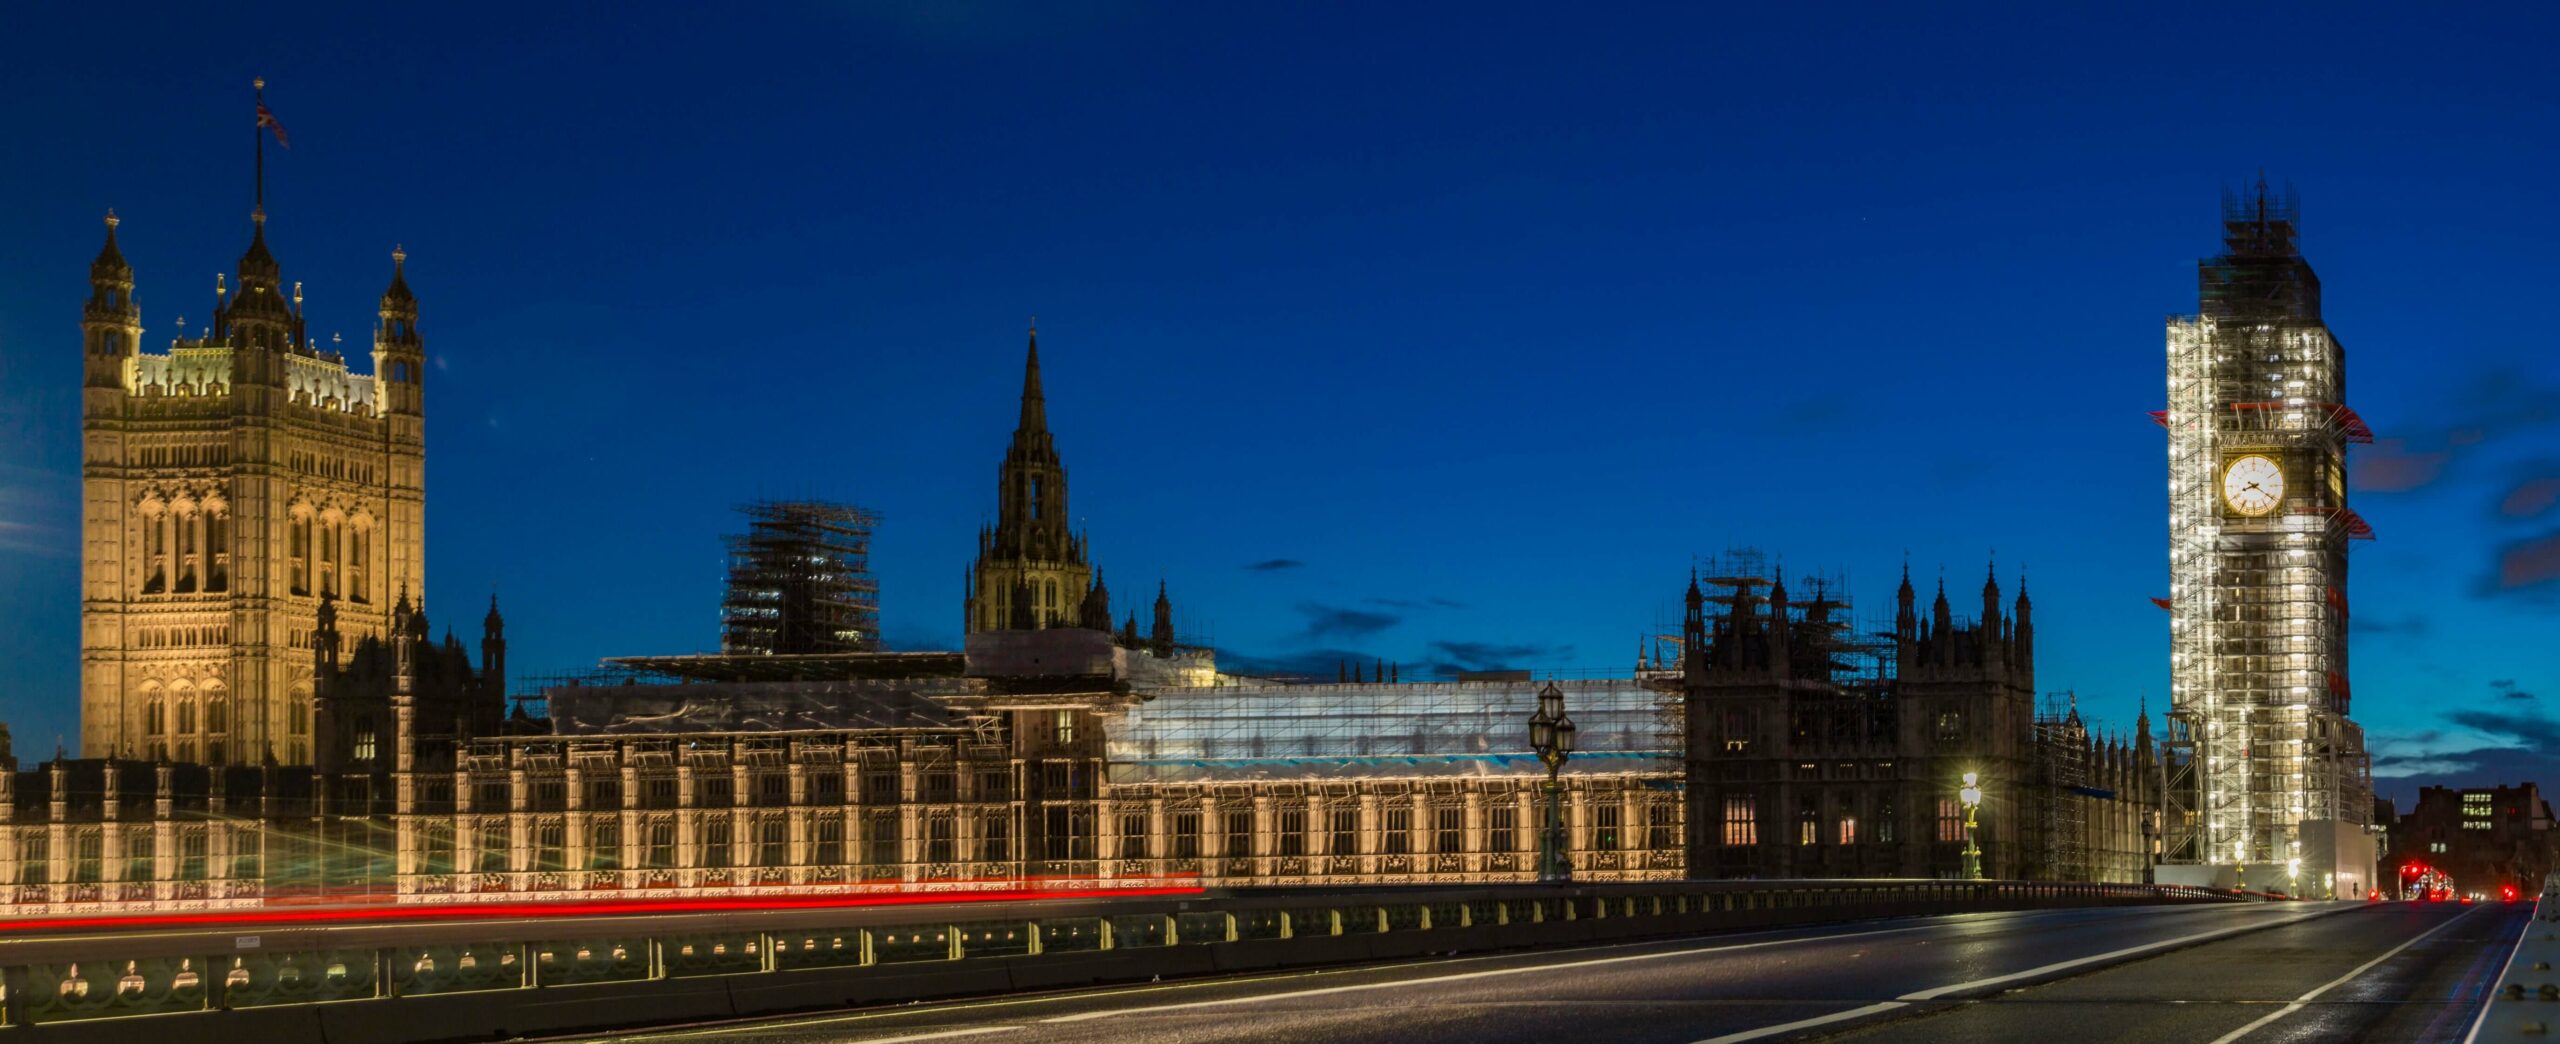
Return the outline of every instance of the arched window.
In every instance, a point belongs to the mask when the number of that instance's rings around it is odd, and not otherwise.
[[[194,733],[196,723],[195,702],[191,696],[182,695],[177,702],[177,732],[183,735]]]
[[[206,729],[208,733],[222,733],[227,731],[227,702],[216,689],[208,693],[205,707]]]
[[[1058,588],[1055,581],[1050,581],[1045,584],[1043,599],[1043,608],[1051,610],[1056,609],[1058,602]]]
[[[162,699],[155,693],[148,697],[146,704],[145,723],[145,735],[156,737],[164,733],[166,726],[166,708]]]
[[[1030,481],[1030,517],[1035,520],[1041,518],[1042,508],[1043,479],[1035,474]]]

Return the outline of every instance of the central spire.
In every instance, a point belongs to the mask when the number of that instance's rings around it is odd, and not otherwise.
[[[1030,325],[1026,367],[1018,432],[1045,432],[1045,403],[1041,385],[1039,361],[1037,351],[1036,316]]]

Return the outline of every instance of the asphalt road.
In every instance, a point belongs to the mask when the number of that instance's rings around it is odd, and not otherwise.
[[[2210,1040],[2249,1025],[2248,1040],[2459,1039],[2529,908],[2335,904],[2275,904],[2073,910],[1910,919],[1624,945],[1502,954],[956,1002],[657,1031],[607,1039],[788,1044],[823,1041],[1123,1042],[1128,1041],[1590,1041],[1675,1042],[1841,1036],[1898,1040]],[[2328,987],[2298,1009],[2291,1002]]]
[[[2074,1042],[2248,1040],[2251,1044],[2318,1041],[2462,1041],[2531,911],[2531,904],[2473,906],[2391,903],[2214,942],[1841,1034],[1840,1039],[1864,1042],[2005,1041],[2050,1040],[2065,1026]]]

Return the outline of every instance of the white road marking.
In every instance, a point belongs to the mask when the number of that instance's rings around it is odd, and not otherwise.
[[[2230,1044],[2267,1025],[2304,1008],[2308,1003],[2327,991],[2354,979],[2426,938],[2449,927],[2481,908],[2465,911],[2437,926],[2408,940],[2337,978],[2302,995],[2283,1007],[2217,1038],[2210,1044]]]
[[[1561,963],[1544,963],[1432,977],[1355,984],[1273,994],[1266,994],[1127,1009],[1093,1011],[1042,1019],[1042,1023],[1070,1023],[1117,1017],[1242,1004],[1250,1004],[1343,993],[1407,987],[1685,956],[1895,934],[1935,929],[1945,925],[1921,925],[1902,928],[1694,948]]]
[[[904,1042],[923,1041],[1020,1030],[1026,1028],[1021,1026],[991,1026],[931,1032],[884,1038],[873,1038],[862,1040],[857,1044],[900,1044]]]
[[[978,1010],[1236,986],[1290,979],[1319,979],[1359,973],[1515,959],[1526,954],[1492,953],[1467,957],[1407,960],[1245,977],[1220,977],[1135,986],[1105,987],[1043,995],[854,1012],[849,1014],[784,1019],[758,1018],[730,1020],[705,1028],[627,1033],[593,1040],[633,1041],[725,1036],[750,1029],[770,1031]],[[1874,935],[2013,920],[2040,911],[1995,911],[1968,915],[1925,915],[1921,924],[1856,934]],[[1562,947],[1555,953],[1588,953],[1664,945],[1664,939]],[[1728,934],[1725,938],[1747,938],[1822,928],[1818,925],[1758,929]],[[1847,935],[1798,936],[1770,942],[1793,942],[1852,937]]]
[[[1866,1017],[1909,1006],[1903,1001],[1884,1001],[1862,1007],[1787,1023],[1758,1028],[1708,1039],[1697,1044],[1730,1044],[1789,1033],[1831,1023]]]
[[[2248,924],[2143,944],[1997,976],[1923,990],[1903,995],[1898,1000],[1909,1002],[1934,1000],[1948,995],[2019,980],[2034,978],[2078,967],[2115,961],[2153,951],[2254,931],[2290,925],[2340,911],[2332,910],[2279,920]]]
[[[1893,1000],[1792,1022],[1747,1030],[1703,1040],[1696,1044],[1732,1044],[1781,1035],[1821,1025],[1861,1018],[1962,992],[2109,961],[2114,961],[2153,951],[2258,930],[2289,925],[2333,913],[2342,912],[2343,908],[2261,923],[2253,923],[2173,938],[2055,963],[2008,974],[1937,987],[1903,995]]]

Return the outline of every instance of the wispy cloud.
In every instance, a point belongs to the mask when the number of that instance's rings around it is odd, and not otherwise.
[[[1436,596],[1422,599],[1409,599],[1375,596],[1362,599],[1365,604],[1408,610],[1414,610],[1434,608],[1464,608],[1464,604],[1456,601]]]
[[[1356,640],[1369,637],[1400,624],[1403,618],[1395,615],[1311,602],[1298,604],[1296,610],[1307,618],[1304,634],[1310,641],[1339,636]]]
[[[2524,700],[2528,701],[2537,699],[2537,694],[2521,689],[2514,679],[2497,679],[2490,683],[2492,690],[2496,692],[2501,699],[2512,700]]]
[[[1272,558],[1253,563],[1243,567],[1248,570],[1266,572],[1291,570],[1305,567],[1305,562],[1290,558]]]
[[[1428,645],[1435,659],[1423,667],[1430,673],[1449,676],[1463,672],[1531,668],[1542,662],[1569,659],[1574,651],[1571,646],[1551,646],[1527,643],[1460,640],[1437,640]]]

